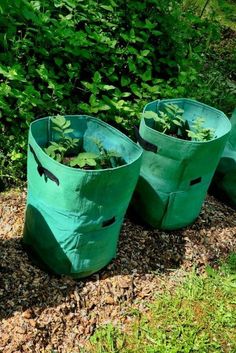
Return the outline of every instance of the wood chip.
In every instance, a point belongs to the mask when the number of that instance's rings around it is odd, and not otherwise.
[[[0,352],[6,353],[27,352],[47,352],[54,351],[60,353],[78,351],[98,326],[107,323],[118,323],[123,325],[130,320],[130,308],[146,311],[147,304],[166,288],[171,288],[181,283],[184,279],[187,271],[192,271],[193,267],[200,273],[204,273],[206,265],[217,266],[217,262],[226,258],[228,254],[236,249],[236,215],[235,211],[216,200],[212,196],[208,196],[198,219],[193,225],[182,230],[167,232],[156,230],[150,230],[147,226],[139,225],[138,221],[125,220],[120,237],[117,257],[105,268],[98,273],[86,279],[75,281],[66,276],[58,277],[45,273],[31,263],[23,249],[20,242],[22,236],[26,196],[25,191],[13,191],[0,195],[0,252],[1,256],[0,269]]]

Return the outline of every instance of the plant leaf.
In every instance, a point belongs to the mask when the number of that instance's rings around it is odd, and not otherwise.
[[[142,118],[151,119],[157,120],[158,118],[158,114],[152,111],[145,111],[142,115],[141,114]]]
[[[65,128],[64,133],[70,133],[74,131],[75,130],[68,128],[70,129],[66,129]]]
[[[54,125],[53,130],[60,132],[61,134],[63,131],[60,127],[55,126]]]
[[[70,127],[71,126],[71,122],[68,120],[67,120],[63,127],[65,129]]]
[[[70,166],[73,167],[78,165],[78,166],[82,168],[86,165],[92,166],[96,166],[96,160],[99,156],[97,154],[88,152],[81,152],[77,157],[70,161]]]
[[[58,116],[51,118],[52,122],[59,127],[63,127],[63,125],[65,125],[67,121],[66,120],[64,116],[58,115],[60,116]]]

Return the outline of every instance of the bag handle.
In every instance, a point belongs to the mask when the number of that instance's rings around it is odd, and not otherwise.
[[[40,176],[42,176],[44,174],[45,181],[47,181],[47,178],[51,180],[57,184],[59,187],[59,179],[52,173],[42,165],[37,156],[34,150],[30,144],[29,147],[29,148],[34,157],[35,160],[37,164],[38,165],[37,170]]]
[[[142,138],[139,132],[139,128],[136,126],[134,126],[134,128],[135,136],[137,140],[140,145],[144,150],[149,151],[155,153],[159,152],[158,151],[158,147],[155,145],[149,142]]]

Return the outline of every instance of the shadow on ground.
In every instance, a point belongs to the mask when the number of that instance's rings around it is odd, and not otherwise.
[[[11,317],[16,312],[22,312],[33,307],[39,311],[49,307],[55,307],[64,301],[74,293],[74,305],[71,301],[70,310],[75,311],[88,304],[83,303],[83,294],[84,287],[89,286],[96,282],[96,287],[103,286],[103,280],[118,276],[135,277],[143,278],[148,275],[157,276],[167,274],[181,267],[186,271],[193,266],[202,267],[209,263],[213,265],[219,260],[235,249],[235,232],[236,228],[235,217],[235,211],[217,202],[211,196],[206,202],[199,218],[192,226],[178,231],[167,232],[151,229],[147,226],[134,223],[134,219],[125,219],[120,238],[117,256],[108,266],[96,274],[82,280],[73,280],[67,277],[62,277],[49,274],[41,270],[30,261],[21,244],[21,236],[0,241],[0,319]],[[77,302],[80,297],[81,303]],[[103,292],[101,289],[101,297]]]

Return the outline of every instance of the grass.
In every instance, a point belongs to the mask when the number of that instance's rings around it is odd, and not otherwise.
[[[132,316],[132,323],[124,328],[111,326],[112,324],[99,328],[91,338],[88,346],[84,349],[83,353],[192,353],[196,352],[203,353],[215,353],[219,352],[232,353],[236,353],[236,254],[232,254],[228,259],[227,263],[223,265],[217,271],[209,267],[205,276],[199,276],[195,271],[188,275],[184,283],[173,292],[167,291],[163,294],[159,295],[154,302],[148,305],[148,311],[144,314],[137,310],[133,310],[128,314]]]
[[[235,0],[218,0],[218,5],[217,12],[219,19],[220,22],[224,25],[231,28],[231,29],[236,30],[236,4]]]
[[[236,30],[236,4],[235,0],[208,0],[210,1],[204,0],[184,0],[183,5],[184,9],[191,8],[195,10],[198,15],[207,16],[213,17],[213,18],[218,20],[223,26],[229,27],[233,30]]]

